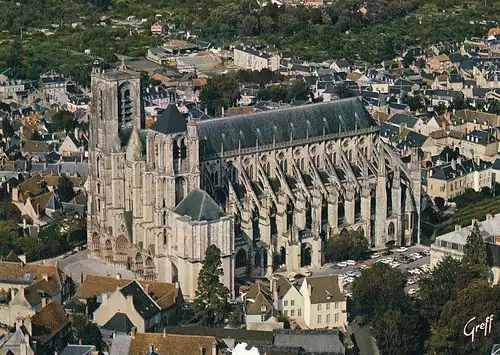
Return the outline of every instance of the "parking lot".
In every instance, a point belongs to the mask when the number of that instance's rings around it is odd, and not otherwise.
[[[418,293],[418,280],[420,275],[429,270],[430,257],[428,248],[417,246],[413,246],[400,251],[393,249],[390,254],[384,255],[380,253],[373,258],[354,264],[354,261],[332,264],[326,264],[320,269],[309,268],[313,276],[317,276],[334,274],[338,275],[343,281],[344,291],[346,295],[351,296],[351,289],[355,278],[361,275],[362,270],[370,267],[379,262],[385,263],[391,267],[400,269],[408,273],[408,280],[406,288],[406,292],[411,295]],[[419,256],[411,256],[417,254]]]

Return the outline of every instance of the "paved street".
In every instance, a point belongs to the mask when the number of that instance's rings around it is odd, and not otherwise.
[[[377,348],[375,340],[372,336],[368,327],[360,327],[357,323],[351,322],[349,325],[350,334],[354,334],[357,347],[360,355],[379,355],[379,352]]]
[[[122,278],[129,279],[134,279],[134,275],[130,270],[118,269],[110,265],[102,263],[100,260],[92,258],[88,259],[86,250],[83,250],[67,257],[57,259],[62,270],[69,275],[73,275],[73,278],[76,283],[80,283],[80,273],[83,272],[84,276],[91,274],[105,276],[116,276],[117,273],[120,273]]]

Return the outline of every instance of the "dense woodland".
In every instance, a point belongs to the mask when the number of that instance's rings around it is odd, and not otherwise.
[[[203,39],[209,40],[218,46],[225,46],[237,40],[275,45],[300,58],[318,61],[330,58],[360,59],[372,62],[393,58],[407,47],[416,44],[426,45],[442,41],[459,41],[472,36],[483,36],[494,21],[500,19],[500,1],[490,1],[485,10],[483,1],[475,0],[374,0],[368,3],[360,0],[343,0],[323,8],[312,8],[269,5],[263,8],[259,7],[255,0],[235,0],[230,2],[218,0],[158,0],[69,0],[62,2],[54,0],[0,1],[0,39],[6,39],[0,46],[0,70],[11,69],[10,76],[22,78],[37,78],[42,72],[55,69],[84,83],[88,76],[92,59],[86,56],[73,54],[66,49],[81,51],[89,49],[110,63],[115,61],[114,54],[122,54],[135,57],[144,55],[148,47],[160,44],[162,40],[147,33],[133,34],[124,29],[99,26],[103,16],[122,18],[131,15],[153,21],[158,13],[166,23],[175,23],[178,29],[201,28]],[[60,25],[54,35],[48,37],[38,31],[43,28],[52,29]],[[83,27],[73,29],[70,24],[81,21]],[[359,11],[364,5],[367,11],[365,16]]]

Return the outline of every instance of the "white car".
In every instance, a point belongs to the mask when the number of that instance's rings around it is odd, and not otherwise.
[[[410,294],[410,296],[415,294],[418,293],[419,289],[417,289],[411,288],[413,289],[409,289],[408,294],[409,296]]]
[[[397,262],[393,262],[391,263],[390,264],[391,268],[395,268],[401,265]]]
[[[348,260],[346,261],[347,265],[351,266],[355,266],[357,263],[356,261],[352,260]]]
[[[410,270],[411,273],[419,275],[423,272],[419,269],[418,268]]]
[[[382,255],[379,253],[373,253],[371,256],[372,259],[375,259],[380,257]]]
[[[422,257],[423,256],[417,253],[412,253],[414,254],[409,255],[417,259],[421,259]]]
[[[340,262],[336,264],[338,265],[338,266],[343,268],[347,266],[347,263],[345,262]]]
[[[350,283],[354,282],[354,278],[352,277],[348,277],[342,281],[344,282],[342,283]]]
[[[369,267],[367,266],[369,265],[364,264],[363,264],[358,267],[363,270]]]
[[[404,247],[401,247],[395,250],[398,252],[404,252],[408,251],[408,248]]]

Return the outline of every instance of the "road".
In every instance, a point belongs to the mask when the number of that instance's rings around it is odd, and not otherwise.
[[[356,322],[351,322],[349,325],[349,330],[351,334],[354,334],[355,338],[356,345],[359,350],[359,355],[379,355],[379,352],[377,348],[375,340],[371,334],[369,329],[367,326],[361,327]]]

